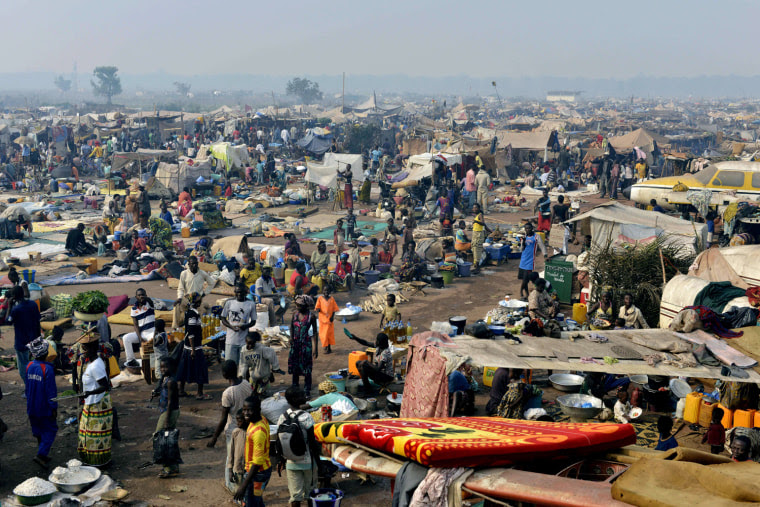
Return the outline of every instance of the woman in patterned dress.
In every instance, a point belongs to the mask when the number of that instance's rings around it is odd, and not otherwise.
[[[312,297],[299,294],[295,299],[296,308],[293,314],[291,324],[291,341],[288,359],[288,373],[292,375],[292,385],[299,386],[299,376],[304,375],[304,385],[307,398],[309,397],[312,386],[312,371],[313,359],[318,358],[318,334],[316,317],[310,310]],[[313,329],[313,335],[309,336],[309,329]]]
[[[84,399],[84,403],[80,417],[79,425],[78,450],[79,458],[84,464],[98,466],[105,465],[111,461],[111,448],[114,417],[109,390],[110,386],[107,365],[99,354],[99,336],[94,332],[82,338],[82,345],[84,353],[81,364],[87,364],[81,376],[81,395]]]

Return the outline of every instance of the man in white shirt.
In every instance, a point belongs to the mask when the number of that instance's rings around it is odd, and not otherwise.
[[[270,326],[275,325],[275,301],[278,297],[275,282],[271,275],[271,266],[262,266],[262,274],[255,283],[255,292],[261,299],[261,303],[267,305]]]
[[[221,315],[221,321],[223,325],[227,327],[225,342],[225,359],[234,361],[237,365],[240,355],[240,351],[244,343],[249,328],[254,326],[257,318],[255,304],[253,301],[246,300],[247,291],[244,285],[235,285],[235,298],[225,302]]]
[[[173,327],[177,328],[183,325],[185,313],[187,309],[187,302],[184,296],[196,292],[204,295],[208,295],[216,284],[216,280],[204,271],[199,269],[198,261],[195,256],[190,256],[188,260],[186,269],[181,273],[177,290],[177,300],[174,305],[173,312]]]
[[[478,172],[475,179],[477,190],[477,202],[480,206],[482,213],[487,214],[487,195],[488,189],[491,183],[491,178],[485,168],[481,168]]]
[[[283,142],[283,144],[287,146],[289,143],[289,138],[290,134],[286,128],[281,129],[281,138]]]
[[[132,318],[134,331],[123,336],[123,341],[126,358],[126,366],[135,367],[139,366],[135,358],[134,345],[153,340],[154,335],[155,315],[152,301],[147,296],[146,291],[142,288],[138,288],[135,294],[136,302],[130,313]]]

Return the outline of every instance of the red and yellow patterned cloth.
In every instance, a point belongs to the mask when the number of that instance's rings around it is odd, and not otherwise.
[[[580,455],[622,447],[636,442],[636,433],[630,424],[588,423],[560,423],[518,420],[484,417],[455,418],[383,419],[378,420],[325,423],[316,424],[315,435],[320,442],[329,443],[352,442],[381,451],[413,460],[425,466],[442,467],[454,467],[503,466],[522,461]]]

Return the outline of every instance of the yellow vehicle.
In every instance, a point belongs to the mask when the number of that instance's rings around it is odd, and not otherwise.
[[[674,187],[680,183],[686,186],[690,190],[710,189],[713,193],[712,205],[719,206],[727,205],[738,198],[749,198],[756,201],[760,195],[760,162],[726,161],[711,165],[696,173],[652,179],[637,183],[624,190],[624,195],[638,204],[649,205],[651,200],[655,199],[660,206],[667,209],[677,209],[678,205],[689,204],[684,191],[674,191]],[[729,191],[735,191],[736,196],[728,194],[720,194]]]

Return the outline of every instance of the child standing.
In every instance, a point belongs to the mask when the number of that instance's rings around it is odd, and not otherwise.
[[[254,392],[258,394],[264,394],[269,384],[274,381],[274,373],[284,374],[285,372],[280,369],[279,361],[275,351],[270,347],[265,346],[261,343],[261,336],[259,332],[255,331],[249,331],[246,337],[246,345],[241,351],[239,359],[239,376],[244,380],[249,381]]]
[[[242,410],[247,422],[245,449],[245,478],[233,497],[237,501],[244,501],[244,507],[264,507],[263,492],[271,476],[270,445],[270,430],[268,422],[261,414],[261,402],[258,396],[253,395],[245,400]]]
[[[712,454],[719,454],[724,450],[725,438],[725,430],[721,423],[724,413],[723,409],[717,407],[713,409],[710,426],[702,439],[702,443],[708,443],[710,446]]]
[[[159,393],[159,408],[160,414],[156,428],[156,433],[165,430],[175,429],[180,412],[179,407],[179,392],[177,384],[172,375],[173,371],[173,362],[170,357],[166,356],[161,358],[159,365],[161,375],[161,379]],[[166,462],[165,460],[162,472],[159,474],[159,478],[167,478],[176,477],[179,473],[179,461]],[[174,454],[179,456],[178,450]]]
[[[26,366],[26,386],[25,393],[27,401],[27,412],[34,437],[38,440],[38,453],[32,460],[46,470],[51,459],[49,453],[57,433],[57,402],[51,400],[57,396],[54,367],[47,361],[49,342],[42,337],[38,337],[27,345],[34,360]]]
[[[380,263],[379,259],[378,238],[374,237],[370,239],[370,244],[372,248],[370,255],[370,270],[376,270],[376,265]]]
[[[322,295],[318,299],[314,308],[318,312],[319,334],[320,341],[326,354],[332,354],[331,345],[335,344],[334,329],[334,317],[339,308],[331,294],[331,289],[329,284],[325,284]]]
[[[356,226],[356,217],[353,213],[353,209],[349,208],[347,213],[346,222],[346,227],[345,240],[350,241],[354,238],[354,234]]]
[[[393,294],[387,294],[386,299],[386,306],[381,316],[380,328],[383,328],[385,322],[386,323],[394,322],[401,319],[401,315],[398,309],[395,305],[396,300],[396,296]]]
[[[665,451],[678,447],[678,443],[673,435],[671,435],[673,424],[673,420],[668,416],[660,416],[657,423],[659,436],[657,445],[654,450]]]
[[[235,490],[241,484],[245,473],[245,455],[246,433],[247,424],[241,408],[236,415],[236,426],[231,435],[230,456],[228,464],[230,481],[235,485]],[[236,491],[230,491],[233,493]]]
[[[212,396],[203,394],[203,385],[209,383],[207,363],[202,348],[202,326],[201,317],[198,311],[202,301],[202,295],[198,293],[188,294],[189,306],[185,316],[185,331],[184,348],[177,377],[180,389],[179,396],[184,397],[188,396],[185,390],[185,382],[197,383],[197,400],[210,400]]]
[[[345,241],[345,232],[343,228],[343,219],[338,219],[336,223],[336,227],[334,231],[334,236],[333,241],[335,249],[336,261],[337,263],[341,253],[342,253]]]

